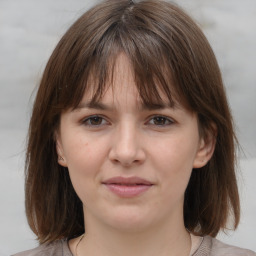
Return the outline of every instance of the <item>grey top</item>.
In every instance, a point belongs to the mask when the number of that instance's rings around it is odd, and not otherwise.
[[[237,247],[225,244],[218,240],[209,236],[203,237],[203,239],[199,247],[193,255],[194,256],[256,256],[255,252]],[[73,256],[69,248],[67,240],[60,240],[53,243],[46,245],[41,245],[34,249],[23,252],[13,255],[14,256]]]

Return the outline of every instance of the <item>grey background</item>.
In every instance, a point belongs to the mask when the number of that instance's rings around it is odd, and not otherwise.
[[[33,100],[32,92],[38,83],[47,60],[60,37],[65,31],[86,9],[97,1],[75,0],[0,0],[0,208],[0,256],[35,247],[36,243],[34,236],[27,226],[24,210],[24,196],[23,179],[24,153],[27,128]],[[227,237],[223,233],[218,237],[226,242],[256,250],[256,238],[255,234],[256,226],[256,203],[255,196],[256,188],[255,184],[256,178],[256,141],[255,137],[256,125],[256,48],[256,0],[183,0],[177,2],[187,10],[199,23],[208,37],[217,56],[223,74],[228,96],[237,127],[237,131],[244,153],[240,155],[239,161],[241,173],[239,177],[243,209],[241,223],[236,233],[230,232]]]

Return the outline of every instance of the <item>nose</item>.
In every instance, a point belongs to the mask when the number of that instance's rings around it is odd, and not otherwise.
[[[109,153],[109,158],[112,162],[121,164],[123,166],[128,167],[135,164],[142,164],[145,160],[145,156],[146,158],[145,152],[143,148],[143,144],[141,140],[140,135],[139,128],[136,128],[136,125],[126,122],[116,127],[113,137],[112,145],[111,149]]]

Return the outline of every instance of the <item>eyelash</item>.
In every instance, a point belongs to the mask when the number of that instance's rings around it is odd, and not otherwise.
[[[154,125],[158,127],[164,127],[170,125],[171,125],[175,122],[173,120],[165,116],[161,115],[154,115],[156,116],[152,116],[147,123],[150,123],[150,121],[159,119],[165,123],[163,124],[157,124],[155,123],[149,125]]]
[[[82,120],[82,124],[83,124],[89,127],[93,127],[96,128],[104,125],[108,125],[109,123],[105,118],[99,115],[92,115]],[[151,126],[163,127],[171,125],[175,122],[171,119],[162,115],[155,115],[151,117],[150,117],[146,124],[153,125]],[[158,121],[165,122],[161,124],[157,124],[153,121]],[[94,121],[100,121],[100,123],[98,124],[93,124]],[[150,123],[152,121],[155,123]],[[103,122],[105,123],[102,123]]]
[[[99,115],[92,115],[94,116],[90,116],[82,120],[82,123],[87,126],[92,127],[98,127],[100,126],[109,124],[109,122],[103,117]],[[105,122],[103,125],[102,123],[98,124],[92,124],[92,121],[96,121],[96,119],[100,119],[101,121],[105,121]]]

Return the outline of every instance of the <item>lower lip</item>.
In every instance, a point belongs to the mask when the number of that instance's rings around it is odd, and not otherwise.
[[[140,184],[142,185],[128,185],[110,184],[105,184],[105,185],[110,191],[119,196],[122,197],[128,198],[138,196],[142,194],[151,188],[152,185],[146,185]]]

